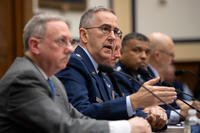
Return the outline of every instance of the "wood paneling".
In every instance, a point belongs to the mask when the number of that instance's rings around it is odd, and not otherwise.
[[[23,27],[27,19],[31,17],[32,15],[32,1],[20,0],[1,0],[0,3],[0,77],[2,77],[2,76],[11,64],[16,57],[17,56],[22,56],[23,54],[23,50],[22,35]]]

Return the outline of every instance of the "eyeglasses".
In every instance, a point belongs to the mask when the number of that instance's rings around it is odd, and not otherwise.
[[[71,46],[75,43],[74,39],[72,39],[68,40],[63,37],[61,37],[53,41],[60,47],[67,47]]]
[[[172,53],[162,50],[160,50],[160,52],[169,56],[173,58],[174,58],[175,54],[174,56],[174,53]]]
[[[122,36],[122,31],[118,28],[115,27],[114,29],[111,25],[105,24],[102,25],[98,27],[87,27],[84,29],[90,29],[97,28],[101,30],[105,35],[107,35],[111,33],[111,31],[113,31],[115,36],[120,38],[121,40]]]

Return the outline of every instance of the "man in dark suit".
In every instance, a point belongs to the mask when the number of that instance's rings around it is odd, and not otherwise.
[[[26,25],[24,29],[23,40],[24,42],[25,56],[17,58],[2,78],[0,82],[0,133],[80,133],[78,132],[85,133],[106,133],[110,132],[113,133],[128,132],[126,133],[135,132],[139,133],[142,132],[149,133],[151,132],[151,128],[147,121],[141,118],[136,117],[128,120],[114,121],[98,121],[87,117],[78,112],[68,101],[63,84],[53,75],[57,72],[66,67],[70,55],[73,51],[73,48],[71,44],[71,34],[65,21],[60,17],[41,14],[33,17]]]
[[[142,87],[137,93],[130,95],[126,97],[119,97],[117,93],[113,89],[113,85],[110,81],[107,75],[97,68],[101,64],[107,64],[107,61],[110,59],[116,44],[120,43],[122,35],[122,32],[120,31],[116,15],[113,11],[105,8],[100,7],[96,7],[85,12],[81,18],[80,23],[79,29],[80,37],[80,45],[76,48],[69,61],[68,67],[57,74],[58,78],[62,81],[68,94],[69,101],[81,112],[86,115],[94,118],[101,119],[117,120],[120,119],[127,119],[135,115],[135,109],[159,104],[162,103],[150,94]],[[151,88],[167,102],[173,101],[176,97],[176,93],[174,93],[174,88],[165,88],[170,91],[163,92],[160,87]],[[150,87],[159,80],[158,79],[154,79],[145,84]],[[167,96],[163,97],[164,92]],[[145,102],[150,101],[152,102]]]
[[[122,44],[121,52],[121,56],[118,62],[117,61],[116,69],[117,71],[121,71],[131,76],[140,83],[140,84],[134,81],[125,75],[124,75],[120,73],[115,73],[118,81],[120,83],[122,91],[125,95],[129,95],[133,93],[138,91],[138,89],[142,86],[140,85],[141,83],[142,84],[150,79],[144,75],[140,74],[138,70],[140,68],[144,68],[147,66],[149,58],[150,48],[149,39],[144,35],[140,33],[129,33],[123,37]]]
[[[115,67],[116,71],[112,73],[117,82],[119,87],[118,87],[123,94],[123,95],[127,96],[133,93],[135,93],[139,90],[143,83],[149,80],[149,78],[142,74],[138,72],[139,67],[144,69],[148,63],[148,59],[150,50],[150,44],[148,37],[140,33],[132,33],[134,32],[127,34],[123,37],[122,43],[122,47],[120,50],[121,55],[118,60],[117,64],[111,66]],[[167,119],[167,115],[165,112],[165,114],[161,112],[156,111],[155,113],[152,113],[155,109],[156,108],[160,110],[164,110],[162,108],[158,106],[154,106],[152,110],[151,108],[139,109],[138,112],[145,111],[148,115],[150,111],[152,115],[156,116],[156,114],[159,118],[160,114],[164,115],[158,121],[160,122],[151,122],[151,124],[153,128],[153,130],[158,130],[162,128],[166,123]],[[113,59],[112,63],[113,61],[114,63],[114,57]],[[149,119],[149,117],[146,118]]]
[[[172,63],[174,59],[175,55],[175,46],[173,41],[171,37],[166,34],[158,32],[154,32],[149,35],[150,43],[150,47],[151,51],[149,57],[150,55],[148,69],[152,76],[156,77],[160,76],[162,82],[163,81],[165,80],[165,74],[169,67]],[[169,107],[165,106],[162,106],[167,110],[168,114],[169,122],[171,124],[175,124],[179,122],[181,118],[176,112],[172,111]],[[175,102],[171,104],[171,105],[177,109],[178,109],[178,107]]]
[[[166,72],[172,64],[175,57],[175,45],[172,38],[168,35],[164,33],[158,32],[154,32],[149,35],[150,43],[150,49],[151,49],[149,61],[150,63],[149,68],[154,76],[160,76],[162,81],[166,79],[165,73],[166,75]],[[179,117],[181,116],[179,115],[170,108],[166,107],[165,108],[169,110],[168,112],[169,122],[171,124],[176,124],[184,120],[183,116],[184,117],[187,118],[187,112],[189,108],[188,105],[187,105],[179,100],[176,100],[176,103],[172,103],[172,107],[173,105],[177,110],[183,117]],[[197,127],[193,128],[192,129],[192,133],[196,133],[199,132],[200,128],[199,124]],[[195,101],[190,102],[194,105]],[[181,88],[176,88],[179,89]],[[182,97],[177,97],[180,98]],[[196,107],[198,106],[193,106]]]

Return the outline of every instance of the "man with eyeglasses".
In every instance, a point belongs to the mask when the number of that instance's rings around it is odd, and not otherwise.
[[[128,120],[112,121],[95,120],[85,116],[76,110],[69,102],[63,84],[53,75],[66,67],[70,55],[74,50],[71,44],[71,33],[63,17],[59,16],[43,14],[38,14],[29,20],[24,29],[23,35],[24,49],[25,57],[17,57],[0,81],[0,133],[119,133],[123,132],[128,133],[151,133],[151,128],[148,122],[142,118],[136,117]]]
[[[158,76],[158,74],[161,78],[162,80],[163,76],[163,72],[167,69],[168,65],[171,65],[174,59],[175,55],[175,48],[173,40],[167,35],[159,32],[154,32],[149,35],[150,43],[150,50],[151,48],[149,63],[150,61],[150,65],[157,71],[154,72],[155,76]]]
[[[116,120],[123,119],[127,119],[135,115],[135,109],[153,105],[157,105],[161,103],[160,101],[155,98],[150,94],[143,90],[141,93],[135,94],[125,97],[121,97],[113,90],[113,86],[107,75],[100,69],[97,67],[102,64],[107,64],[107,61],[111,58],[115,48],[116,44],[120,44],[121,42],[122,33],[119,29],[118,21],[115,13],[111,10],[106,8],[100,7],[97,7],[90,9],[83,14],[80,21],[79,32],[80,40],[80,44],[79,44],[70,58],[68,66],[63,70],[56,75],[63,83],[68,94],[69,101],[82,113],[93,118],[100,119]],[[166,88],[170,91],[162,92],[162,88],[156,87],[154,89],[155,93],[157,93],[168,103],[173,101],[176,97],[176,93],[174,92],[174,88]],[[143,100],[140,96],[146,97],[152,100],[151,104],[146,105],[142,100]],[[159,79],[154,79],[147,83],[147,86],[151,87],[152,84],[156,83]],[[165,93],[168,97],[161,96]]]
[[[160,76],[161,78],[161,80],[165,80],[165,77],[166,71],[170,65],[172,65],[175,55],[175,47],[174,43],[172,39],[169,35],[159,32],[154,32],[149,35],[150,43],[150,50],[151,48],[150,57],[150,64],[148,67],[153,77],[154,76]],[[176,124],[182,121],[186,118],[188,109],[189,109],[188,105],[179,100],[176,100],[176,104],[175,102],[171,104],[175,109],[176,107],[176,111],[180,113],[183,117],[181,117],[170,108],[168,106],[164,106],[168,113],[168,120],[169,120],[168,124]],[[198,133],[200,130],[200,126],[198,125],[195,126],[191,128],[191,130],[192,133]],[[197,110],[198,108],[198,106],[196,106],[198,102],[196,101],[191,101],[192,105],[196,105],[194,106]],[[181,93],[176,97],[180,98]],[[180,90],[181,89],[180,86],[179,88],[175,88]],[[182,91],[184,92],[184,90],[181,90]],[[172,85],[174,84],[169,84]]]
[[[144,82],[149,80],[149,77],[147,77],[138,73],[137,71],[140,67],[144,69],[147,65],[150,51],[150,43],[148,38],[144,35],[140,33],[136,33],[132,32],[132,33],[127,34],[123,37],[121,45],[119,46],[118,47],[117,43],[112,56],[108,65],[116,69],[116,71],[112,73],[108,73],[108,75],[113,83],[114,87],[119,95],[122,95],[127,96],[137,92],[142,90],[139,90],[141,86],[141,85],[138,84],[143,84]],[[149,119],[149,121],[152,126],[153,131],[157,131],[162,129],[166,129],[167,115],[165,111],[165,110],[158,106],[153,106],[144,108],[137,109],[136,115],[143,115],[144,111],[147,115],[146,117],[147,121]],[[146,103],[151,103],[151,100],[147,100]],[[119,47],[123,47],[121,49],[117,48]],[[142,100],[140,100],[144,102],[146,101]],[[145,78],[144,80],[141,78]],[[151,118],[152,121],[150,121]],[[117,65],[116,63],[117,60]]]
[[[161,81],[164,81],[165,79],[166,69],[167,71],[171,64],[172,65],[175,55],[175,47],[174,43],[172,39],[169,35],[159,32],[154,32],[149,35],[150,43],[150,48],[151,50],[150,55],[148,68],[149,72],[153,77],[157,77],[157,76],[161,77]],[[183,118],[179,116],[176,112],[172,111],[168,106],[162,106],[167,110],[168,114],[169,124],[176,124],[180,122]],[[174,108],[184,116],[186,116],[182,113],[178,110],[179,108],[176,104],[175,102],[171,104]],[[181,89],[179,88],[178,88],[176,89]],[[183,109],[182,111],[184,111]]]

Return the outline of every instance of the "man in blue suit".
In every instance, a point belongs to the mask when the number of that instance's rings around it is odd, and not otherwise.
[[[129,95],[133,93],[138,91],[138,90],[144,82],[149,80],[150,78],[138,72],[138,68],[144,68],[147,66],[149,58],[150,48],[149,39],[144,35],[140,33],[130,33],[126,35],[125,35],[122,41],[121,56],[116,66],[116,70],[128,74],[126,75],[119,73],[116,72],[114,73],[119,83],[121,89],[124,94],[125,95]],[[129,79],[131,78],[126,76],[129,75],[139,82],[140,83],[135,82],[133,79]]]
[[[139,91],[126,97],[121,97],[113,90],[113,86],[107,75],[99,70],[98,67],[101,64],[106,64],[110,58],[116,45],[121,42],[122,32],[120,31],[116,15],[112,10],[101,7],[96,7],[85,12],[81,18],[80,23],[79,31],[80,35],[80,45],[76,48],[74,52],[71,56],[67,67],[63,70],[57,74],[58,78],[63,82],[67,91],[69,100],[73,105],[76,108],[81,112],[86,115],[94,118],[101,119],[117,120],[120,119],[127,119],[135,115],[135,110],[139,108],[144,108],[149,106],[158,105],[162,103],[150,94],[142,87]],[[168,87],[153,87],[152,85],[156,83],[160,79],[154,79],[144,84],[150,88],[164,100],[168,103],[172,102],[176,98],[176,94],[174,88]],[[161,120],[163,118],[160,116]]]
[[[140,33],[130,33],[126,35],[125,35],[122,41],[122,47],[120,51],[121,55],[118,62],[117,61],[117,66],[114,62],[112,66],[112,67],[116,67],[116,71],[113,74],[118,84],[119,88],[123,95],[127,96],[138,91],[144,82],[149,80],[150,78],[147,76],[136,71],[140,68],[144,69],[147,65],[150,51],[150,42],[148,38],[144,35]],[[161,128],[162,126],[157,125],[153,125],[155,131]],[[147,113],[152,111],[147,108],[146,107],[143,111]],[[162,107],[156,106],[155,107],[159,109]],[[112,74],[109,74],[110,76],[112,78]],[[166,119],[167,121],[167,115],[165,115]],[[112,81],[114,82],[114,78]]]

